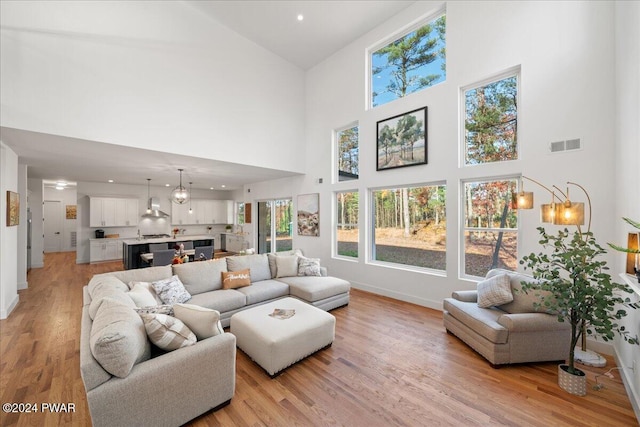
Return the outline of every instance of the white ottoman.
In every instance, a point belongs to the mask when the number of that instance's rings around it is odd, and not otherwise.
[[[293,298],[285,298],[277,301],[245,310],[233,315],[230,320],[230,332],[236,336],[237,346],[263,368],[272,377],[285,368],[315,352],[332,344],[335,336],[335,317],[329,313]],[[281,319],[269,316],[276,309],[295,309],[295,315],[287,319]]]

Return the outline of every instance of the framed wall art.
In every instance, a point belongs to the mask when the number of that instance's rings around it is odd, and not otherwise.
[[[66,210],[66,219],[77,219],[77,205],[67,205],[65,206]]]
[[[7,191],[6,198],[6,226],[15,226],[19,225],[19,214],[20,208],[19,193]]]
[[[297,215],[298,235],[303,236],[311,236],[315,237],[319,236],[319,193],[315,193],[311,194],[298,195],[297,202]]]
[[[418,109],[383,120],[377,122],[377,162],[377,171],[423,164],[427,164],[427,107]]]

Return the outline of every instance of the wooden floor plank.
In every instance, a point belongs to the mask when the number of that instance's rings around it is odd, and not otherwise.
[[[584,397],[571,396],[557,387],[557,367],[555,363],[522,364],[492,369],[486,361],[457,338],[446,333],[442,325],[442,314],[437,311],[353,289],[350,305],[330,312],[336,317],[336,338],[333,345],[292,366],[273,380],[241,351],[237,352],[236,393],[230,404],[216,412],[207,413],[188,423],[193,426],[316,426],[333,425],[356,426],[550,426],[632,426],[638,424],[618,373],[614,371],[615,379],[598,377],[605,386],[600,392],[592,390],[596,377],[615,365],[609,357],[607,368],[586,368],[589,393]],[[83,287],[94,274],[122,269],[122,262],[75,265],[75,252],[46,254],[44,268],[30,270],[28,277],[29,289],[19,292],[20,302],[9,318],[0,322],[0,402],[75,403],[76,413],[0,414],[0,426],[91,426],[84,389],[79,370],[79,336]]]

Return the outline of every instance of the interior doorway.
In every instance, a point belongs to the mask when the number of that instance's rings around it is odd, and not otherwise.
[[[62,236],[63,222],[62,201],[46,200],[43,203],[43,221],[44,243],[44,252],[46,253],[62,251]]]

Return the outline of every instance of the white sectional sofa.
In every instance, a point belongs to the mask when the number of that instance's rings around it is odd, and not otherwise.
[[[115,272],[95,275],[84,289],[84,297],[80,344],[80,369],[94,426],[145,425],[181,425],[205,412],[228,404],[235,391],[236,338],[228,332],[198,341],[193,345],[168,352],[159,351],[148,340],[143,322],[129,293],[131,284],[135,282],[155,282],[177,275],[191,296],[187,303],[219,311],[221,324],[228,327],[231,315],[245,309],[291,296],[327,311],[349,303],[350,283],[344,280],[326,275],[326,269],[320,268],[321,276],[297,276],[280,274],[277,269],[279,256],[291,257],[293,252],[270,255],[265,254],[229,257],[223,259]],[[96,322],[103,328],[105,321],[115,334],[113,354],[99,355],[102,365],[94,358]],[[246,270],[250,270],[251,284],[235,289],[222,289],[221,272]],[[112,363],[119,369],[124,365],[122,372],[114,371]]]

